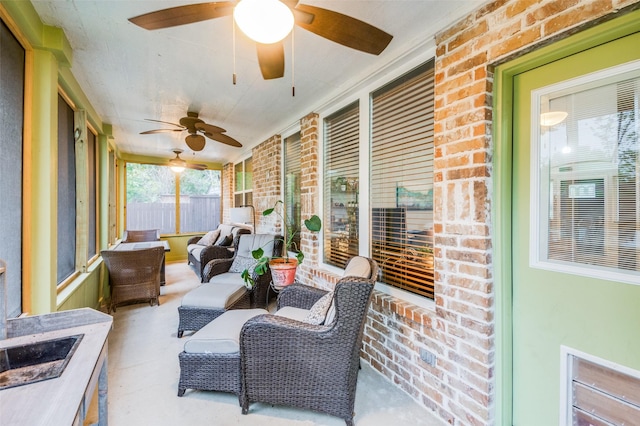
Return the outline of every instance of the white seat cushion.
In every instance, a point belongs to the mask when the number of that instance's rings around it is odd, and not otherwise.
[[[242,280],[236,280],[233,282],[228,282],[223,285],[208,282],[186,293],[183,297],[182,302],[182,306],[186,306],[212,308],[217,308],[219,309],[226,308],[231,305],[239,299],[245,294],[246,290]],[[233,274],[235,275],[239,277],[239,274]]]
[[[269,313],[264,309],[241,309],[227,311],[193,334],[184,344],[184,351],[190,353],[235,353],[239,351],[239,336],[243,325],[250,319],[258,315]]]
[[[241,277],[241,273],[226,272],[221,274],[215,275],[209,280],[209,283],[220,285],[244,285],[244,282]]]
[[[278,310],[275,315],[284,317],[296,320],[301,322],[305,320],[310,311],[306,309],[297,308],[295,307],[287,306]]]
[[[198,244],[191,244],[187,246],[187,251],[193,255],[196,259],[200,259],[200,254],[202,250],[203,250],[205,246]]]

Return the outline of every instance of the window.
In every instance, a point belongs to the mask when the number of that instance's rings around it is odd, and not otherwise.
[[[89,209],[88,228],[88,236],[87,259],[92,259],[97,253],[97,247],[98,245],[97,238],[98,233],[97,230],[97,149],[96,136],[93,132],[89,131],[87,137],[87,148],[89,161],[87,169],[88,173],[88,205]]]
[[[324,244],[323,255],[325,263],[339,267],[344,267],[349,259],[359,253],[358,238],[359,219],[358,215],[359,137],[359,104],[356,102],[324,119],[325,148],[324,169]]]
[[[533,139],[539,142],[533,146],[532,158],[536,159],[532,181],[538,188],[531,193],[536,197],[531,203],[538,207],[533,222],[539,225],[532,228],[532,263],[537,267],[594,277],[640,284],[640,193],[638,186],[640,144],[638,130],[640,126],[640,70],[637,64],[629,64],[538,90],[533,93],[534,113]]]
[[[117,180],[117,168],[114,150],[108,149],[108,192],[109,202],[108,219],[109,233],[108,240],[109,244],[115,244],[117,237],[117,226],[118,222],[117,215],[117,197],[118,193]]]
[[[300,190],[301,178],[301,139],[299,132],[284,139],[284,204],[286,208],[286,214],[296,230],[293,240],[294,245],[292,250],[297,252],[300,246],[301,212],[301,194]]]
[[[252,205],[253,203],[252,197],[253,193],[252,170],[252,159],[251,157],[234,165],[235,181],[234,206],[239,207],[245,205]]]
[[[382,282],[417,294],[433,298],[433,261],[432,250],[433,240],[433,161],[434,151],[433,138],[434,82],[433,61],[431,61],[372,93],[372,127],[370,193],[371,253],[382,269]]]
[[[61,95],[58,95],[58,154],[57,227],[57,283],[61,284],[68,278],[73,275],[76,269],[76,177],[74,123],[74,111]]]
[[[168,167],[155,165],[128,163],[126,169],[126,196],[127,202],[126,229],[160,229],[161,234],[200,232],[216,228],[220,221],[220,172],[212,170],[199,171],[190,169],[186,169],[178,175]],[[179,225],[177,220],[178,214],[180,218]]]
[[[0,258],[7,264],[4,278],[6,285],[6,317],[11,318],[19,316],[22,312],[22,251],[23,183],[22,179],[23,151],[24,96],[25,74],[25,50],[4,23],[0,20],[0,75],[2,79],[0,85],[0,109],[2,116],[0,123],[0,189],[0,228],[2,232],[0,242]]]

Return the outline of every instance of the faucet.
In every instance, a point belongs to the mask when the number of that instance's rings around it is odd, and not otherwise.
[[[0,259],[0,325],[0,340],[4,340],[7,339],[7,301],[8,297],[7,295],[6,272],[6,265],[4,261]]]

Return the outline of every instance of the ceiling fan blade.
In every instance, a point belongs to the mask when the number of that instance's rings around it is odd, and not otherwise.
[[[256,43],[258,59],[262,75],[265,80],[280,78],[284,76],[284,47],[282,42],[271,44]]]
[[[188,147],[194,151],[200,151],[204,149],[206,141],[203,135],[197,135],[191,134],[187,136],[185,140]]]
[[[221,17],[227,16],[232,14],[236,2],[217,2],[203,3],[180,6],[164,9],[130,18],[129,21],[136,25],[148,30],[153,30],[188,24]]]
[[[215,141],[219,142],[235,147],[242,147],[242,144],[240,143],[236,140],[225,134],[221,133],[205,133],[205,136]]]
[[[155,134],[159,133],[176,132],[181,132],[185,130],[181,128],[179,129],[157,129],[140,132],[140,134]]]
[[[201,170],[207,170],[207,166],[204,164],[193,164],[187,163],[186,167],[191,169],[203,171]]]
[[[150,119],[144,119],[147,121],[161,123],[170,125],[182,128],[183,130],[184,128],[180,124],[164,121],[160,120]]]
[[[296,20],[296,25],[327,39],[348,47],[371,54],[378,55],[385,49],[392,39],[393,36],[367,23],[343,14],[318,7],[301,4],[297,4],[296,10],[305,13],[312,14],[314,17],[311,23],[307,23],[301,20]]]
[[[220,127],[213,125],[205,123],[196,123],[195,125],[195,129],[199,131],[201,131],[205,133],[222,133],[226,132],[226,130]]]

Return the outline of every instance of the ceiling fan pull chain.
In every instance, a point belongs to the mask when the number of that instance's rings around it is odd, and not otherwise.
[[[232,46],[233,54],[232,52],[233,60],[233,85],[236,85],[236,78],[237,80],[236,71],[236,28],[235,19],[233,19],[232,22]]]
[[[292,50],[292,97],[295,97],[295,35],[294,37],[295,32],[295,28],[291,30]]]

